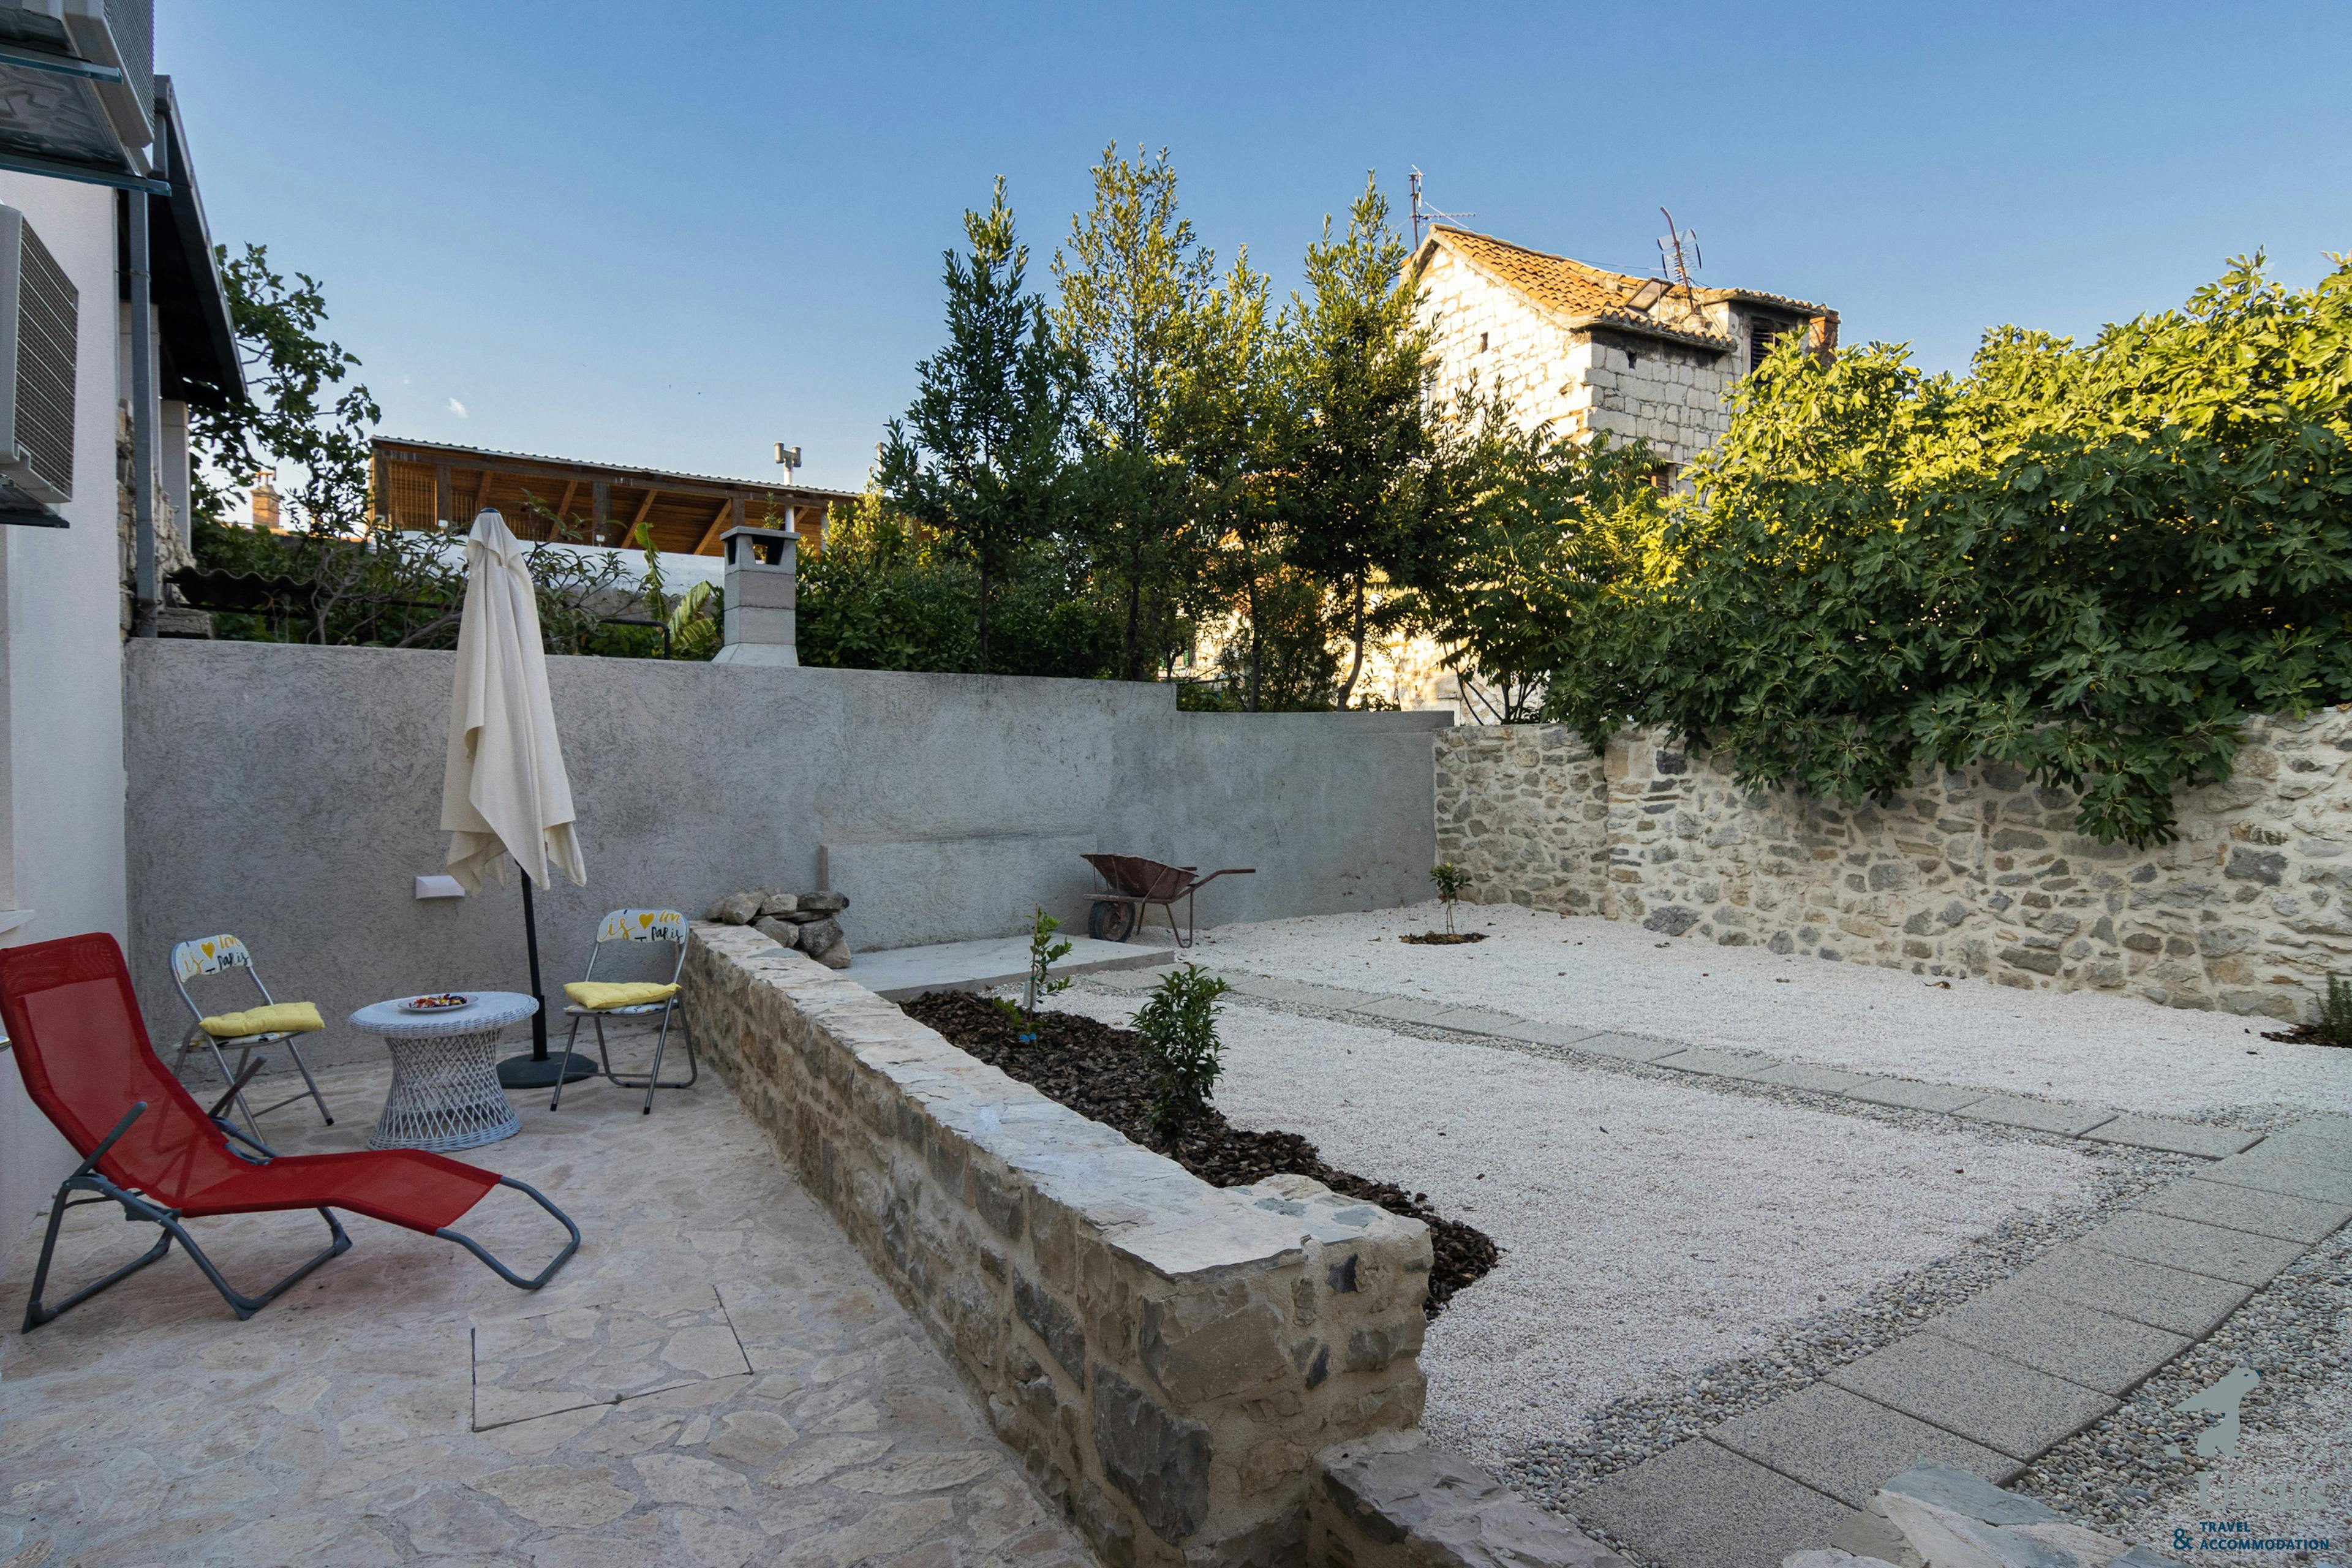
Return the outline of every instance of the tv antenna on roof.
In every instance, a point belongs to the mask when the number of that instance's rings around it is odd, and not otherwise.
[[[1677,281],[1687,290],[1695,289],[1691,272],[1703,267],[1703,260],[1696,230],[1677,228],[1670,212],[1662,205],[1660,210],[1668,226],[1669,233],[1656,241],[1661,257],[1660,272],[1671,281]]]
[[[1423,173],[1416,166],[1410,169],[1411,217],[1414,248],[1419,248],[1424,221],[1445,220],[1458,222],[1477,216],[1474,213],[1449,213],[1425,205],[1423,197]]]

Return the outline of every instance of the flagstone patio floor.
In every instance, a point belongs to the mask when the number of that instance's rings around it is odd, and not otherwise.
[[[518,1092],[523,1131],[467,1157],[538,1185],[575,1217],[586,1239],[569,1267],[540,1294],[515,1291],[452,1244],[348,1215],[353,1248],[241,1324],[179,1251],[28,1336],[16,1334],[39,1237],[26,1237],[8,1253],[0,1306],[0,1563],[11,1568],[185,1563],[635,1564],[1083,1568],[1095,1561],[1032,1490],[942,1357],[782,1164],[716,1076],[663,1095],[646,1117],[635,1094],[591,1080],[568,1089],[561,1114]],[[192,1228],[231,1280],[247,1290],[281,1276],[320,1244],[322,1226],[308,1212],[197,1221]],[[362,1147],[388,1082],[388,1069],[353,1066],[320,1075],[338,1123],[324,1129],[304,1101],[264,1118],[263,1133],[287,1154]],[[51,1299],[144,1249],[152,1232],[97,1206],[69,1215]],[[467,1221],[495,1252],[536,1269],[562,1237],[520,1194],[499,1190]]]

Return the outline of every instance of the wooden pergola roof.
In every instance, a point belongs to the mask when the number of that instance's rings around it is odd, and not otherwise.
[[[792,507],[803,553],[819,550],[830,505],[851,498],[848,492],[624,467],[379,437],[373,439],[373,479],[378,512],[400,528],[425,532],[466,526],[484,506],[498,509],[519,539],[565,537],[578,542],[635,548],[637,524],[646,523],[659,550],[678,553],[717,554],[719,536],[730,526],[760,522]],[[561,535],[550,518],[563,520]]]

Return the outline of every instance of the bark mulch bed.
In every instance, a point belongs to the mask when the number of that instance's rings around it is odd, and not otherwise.
[[[1213,1186],[1237,1186],[1283,1173],[1303,1174],[1340,1194],[1429,1225],[1434,1253],[1425,1311],[1433,1320],[1455,1291],[1484,1277],[1500,1259],[1495,1242],[1472,1226],[1441,1216],[1425,1195],[1334,1168],[1321,1159],[1315,1144],[1297,1133],[1237,1130],[1213,1106],[1171,1147],[1150,1131],[1147,1111],[1154,1094],[1154,1069],[1136,1034],[1080,1015],[1042,1011],[1034,1019],[1034,1041],[1021,1043],[1022,1026],[986,999],[971,994],[932,992],[902,1005],[903,1011],[963,1050],[1073,1110],[1110,1126],[1139,1144],[1168,1156]]]
[[[2329,1031],[2320,1025],[2305,1023],[2294,1025],[2283,1030],[2263,1032],[2262,1037],[2268,1040],[2289,1043],[2311,1044],[2346,1049],[2347,1042],[2340,1037],[2332,1037]]]

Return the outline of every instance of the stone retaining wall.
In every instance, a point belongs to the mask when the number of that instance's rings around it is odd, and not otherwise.
[[[811,1191],[947,1349],[984,1401],[998,1432],[1110,1564],[1294,1564],[1304,1557],[1308,1467],[1327,1446],[1416,1426],[1425,1393],[1417,1360],[1432,1250],[1427,1229],[1297,1177],[1221,1190],[971,1058],[864,989],[746,927],[697,924],[685,970],[686,1001],[702,1045]]]
[[[2330,972],[2352,970],[2352,709],[2331,709],[2299,721],[2254,721],[2230,782],[2181,795],[2178,842],[2145,851],[2101,844],[2073,832],[2076,798],[1995,763],[1936,774],[1887,805],[1852,808],[1780,790],[1752,795],[1735,786],[1723,758],[1678,752],[1643,731],[1623,731],[1599,755],[1564,726],[1537,725],[1448,730],[1436,736],[1438,855],[1470,872],[1469,898],[1635,921],[1664,934],[2038,988],[2131,991],[2165,1005],[2306,1018]]]
[[[1587,1538],[1564,1521],[1535,1507],[1456,1453],[1430,1443],[1417,1433],[1382,1436],[1335,1446],[1317,1457],[1310,1499],[1307,1568],[1630,1568],[1624,1558]]]

